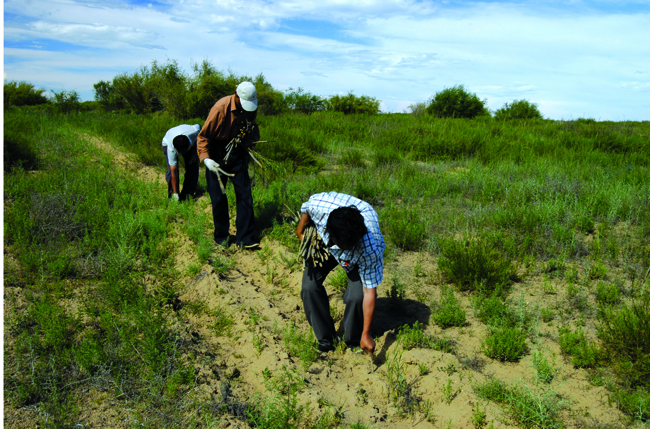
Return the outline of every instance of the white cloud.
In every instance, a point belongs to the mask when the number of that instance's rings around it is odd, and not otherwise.
[[[650,13],[637,11],[650,4],[640,1],[627,12],[616,2],[575,2],[567,8],[563,3],[463,3],[452,6],[428,1],[400,0],[326,0],[288,1],[188,0],[137,6],[114,2],[58,0],[31,0],[27,9],[24,1],[5,0],[5,43],[18,44],[22,48],[5,50],[5,68],[9,77],[30,76],[31,82],[69,88],[75,85],[82,94],[91,93],[92,83],[158,60],[176,59],[187,71],[191,61],[212,60],[216,68],[252,75],[262,72],[279,90],[299,86],[315,94],[326,95],[351,91],[380,98],[383,110],[402,111],[410,104],[424,100],[445,87],[461,84],[487,100],[493,110],[522,97],[538,104],[543,115],[554,118],[588,116],[605,119],[650,119],[650,107],[645,99],[650,85]],[[282,24],[286,20],[328,21],[337,34],[323,34],[298,28],[289,33]],[[49,40],[80,46],[79,52],[72,49],[46,56]]]

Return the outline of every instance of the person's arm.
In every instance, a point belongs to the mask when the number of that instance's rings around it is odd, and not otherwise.
[[[309,215],[306,213],[302,213],[301,217],[296,230],[296,234],[300,241],[302,241],[303,236],[303,232],[306,225],[311,219]]]
[[[362,350],[371,355],[373,354],[376,346],[375,342],[370,335],[370,330],[374,314],[376,298],[376,288],[369,288],[363,287],[363,312],[364,324],[360,342],[360,346]]]
[[[172,189],[174,194],[179,194],[179,188],[178,190],[179,184],[178,169],[178,165],[170,165],[171,177],[171,183]]]

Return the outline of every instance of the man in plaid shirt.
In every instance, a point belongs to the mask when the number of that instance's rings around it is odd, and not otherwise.
[[[352,196],[334,192],[314,194],[301,207],[301,218],[296,231],[298,238],[302,240],[305,227],[311,220],[328,249],[331,257],[321,266],[315,266],[312,259],[307,260],[302,282],[301,297],[303,301],[306,318],[312,327],[319,343],[319,350],[325,352],[334,350],[334,339],[336,331],[330,312],[328,296],[323,284],[326,277],[339,263],[345,270],[348,277],[348,287],[344,295],[345,309],[343,321],[345,333],[344,339],[349,346],[359,346],[367,353],[374,353],[375,343],[369,333],[374,313],[376,297],[376,288],[383,280],[383,255],[385,244],[379,227],[377,214],[370,204]]]

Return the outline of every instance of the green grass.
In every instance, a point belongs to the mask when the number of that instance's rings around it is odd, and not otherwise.
[[[353,194],[375,205],[387,246],[386,267],[408,251],[427,251],[438,263],[438,270],[430,274],[472,295],[474,315],[490,329],[483,350],[498,360],[518,359],[525,351],[526,338],[535,339],[536,312],[508,296],[516,281],[525,290],[528,275],[544,274],[554,284],[566,283],[567,301],[541,309],[542,321],[564,323],[575,313],[586,322],[585,333],[596,327],[597,341],[589,341],[578,331],[560,332],[561,349],[579,366],[603,365],[618,383],[610,387],[620,409],[636,419],[647,420],[645,392],[648,387],[648,310],[644,298],[650,266],[650,138],[649,122],[547,121],[510,121],[446,119],[400,114],[362,116],[318,111],[310,115],[259,116],[262,138],[277,142],[258,146],[259,152],[274,163],[266,172],[252,169],[256,221],[262,235],[286,247],[285,257],[269,262],[296,271],[292,256],[298,247],[292,215],[311,194],[326,190]],[[117,169],[111,158],[80,142],[78,132],[92,134],[135,154],[145,164],[165,169],[159,142],[167,129],[180,123],[167,114],[130,115],[82,112],[63,115],[38,107],[5,109],[4,247],[14,260],[5,266],[4,289],[25,291],[23,307],[17,312],[8,298],[5,331],[5,392],[14,408],[40,404],[55,426],[74,423],[83,389],[102,384],[113,396],[139,402],[141,409],[162,409],[179,422],[195,408],[178,406],[191,384],[193,365],[188,343],[179,340],[175,321],[191,303],[177,304],[181,274],[173,268],[173,224],[192,240],[197,258],[187,272],[195,276],[206,261],[224,279],[234,267],[231,249],[213,247],[211,219],[202,205],[167,205],[163,189]],[[520,426],[558,427],[557,396],[508,386],[502,400]],[[453,353],[453,340],[428,338],[417,325],[400,331],[400,343]],[[406,276],[387,276],[381,288],[405,309],[412,286]],[[432,323],[460,325],[461,311],[445,296],[440,306],[432,306]],[[226,333],[230,323],[225,313],[212,318],[216,331]],[[539,380],[552,373],[539,355],[534,366]],[[546,299],[564,298],[563,287],[545,292]],[[160,416],[144,411],[152,426],[164,426]],[[528,417],[527,404],[538,407],[537,417]],[[307,366],[314,360],[289,352]],[[71,311],[62,300],[73,300],[79,304]],[[205,117],[181,121],[202,124]]]

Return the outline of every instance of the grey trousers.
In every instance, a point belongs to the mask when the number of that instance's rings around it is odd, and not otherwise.
[[[306,317],[313,329],[316,337],[321,345],[333,345],[336,331],[330,311],[329,299],[323,283],[327,276],[338,264],[335,258],[331,256],[322,267],[315,266],[309,260],[303,274],[301,296]],[[364,323],[363,310],[363,287],[357,266],[348,275],[348,287],[343,297],[345,305],[343,324],[345,333],[343,338],[349,346],[358,346],[360,341]]]

